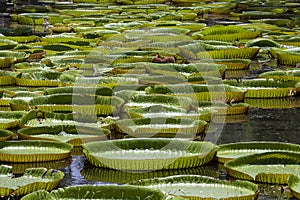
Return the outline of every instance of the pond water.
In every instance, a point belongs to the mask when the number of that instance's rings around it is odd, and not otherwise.
[[[221,135],[219,139],[219,144],[227,143],[231,143],[243,141],[273,141],[286,142],[300,144],[300,136],[299,138],[300,129],[299,122],[300,118],[299,114],[300,108],[263,109],[261,108],[251,108],[248,114],[249,120],[245,122],[237,123],[229,123],[225,124]]]
[[[257,108],[250,108],[247,117],[241,116],[240,118],[236,118],[234,123],[226,123],[224,125],[219,138],[217,144],[233,143],[243,141],[273,141],[286,142],[300,144],[300,139],[299,135],[300,131],[299,120],[300,120],[299,116],[300,108],[297,107],[293,108],[279,108],[275,109]],[[64,179],[60,184],[60,188],[71,185],[96,184],[109,184],[116,183],[120,184],[127,181],[146,177],[148,178],[162,176],[181,174],[199,174],[224,179],[231,179],[229,178],[221,165],[214,161],[200,168],[187,170],[152,172],[137,174],[139,173],[128,173],[119,171],[97,168],[88,163],[83,155],[80,155],[80,150],[68,160],[72,163],[68,167],[60,168],[66,175]],[[270,199],[295,199],[290,196],[289,191],[286,191],[283,186],[263,184],[259,184],[260,191],[258,198],[259,200]],[[300,99],[285,100],[292,105],[300,101]]]

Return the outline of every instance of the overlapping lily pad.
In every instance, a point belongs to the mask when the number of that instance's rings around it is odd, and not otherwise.
[[[266,152],[268,153],[254,154],[240,157],[225,163],[225,167],[228,171],[229,175],[239,179],[243,179],[260,182],[278,184],[287,184],[288,180],[291,175],[298,175],[300,168],[300,153],[284,152]]]
[[[37,110],[31,110],[24,116],[20,119],[20,123],[19,124],[21,128],[28,127],[49,126],[53,126],[53,124],[62,126],[75,126],[82,127],[80,126],[99,127],[108,129],[112,129],[114,127],[114,123],[116,119],[112,117],[107,117],[103,118],[95,119],[95,116],[81,115],[83,114],[75,113],[63,113],[45,112]]]
[[[27,112],[19,111],[0,111],[0,128],[4,129],[8,129],[15,128],[19,125],[19,121],[26,113]]]
[[[81,186],[71,186],[51,191],[50,193],[44,190],[37,191],[23,197],[22,200],[37,200],[60,199],[117,199],[121,197],[123,199],[133,199],[131,200],[148,199],[146,198],[161,200],[165,199],[165,195],[158,190],[147,188],[143,188],[135,186],[125,185],[83,185]]]
[[[300,151],[300,145],[288,143],[276,142],[261,142],[257,141],[259,142],[244,142],[225,144],[219,145],[219,147],[216,156],[218,157],[218,161],[223,163],[230,160],[244,156],[260,153],[272,152],[277,151],[286,152],[290,152],[299,153]]]
[[[64,173],[60,171],[48,170],[45,168],[27,168],[23,176],[17,177],[13,177],[13,174],[11,173],[12,167],[5,165],[1,165],[0,170],[1,178],[0,193],[2,197],[12,195],[20,196],[25,195],[38,190],[47,190],[49,191],[53,189],[58,186],[59,182],[63,179]]]
[[[143,186],[149,188],[158,189],[162,191],[167,195],[171,197],[180,197],[190,199],[247,199],[255,199],[258,188],[255,184],[245,181],[235,181],[231,182],[222,180],[217,180],[213,178],[209,177],[202,176],[196,175],[180,175],[178,176],[173,176],[162,178],[146,179],[134,182],[129,184]]]

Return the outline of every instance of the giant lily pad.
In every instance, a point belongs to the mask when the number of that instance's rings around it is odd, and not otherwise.
[[[144,186],[148,188],[158,189],[162,191],[167,195],[172,197],[173,196],[181,197],[189,199],[255,199],[258,188],[254,183],[249,182],[240,180],[231,182],[222,180],[217,180],[213,178],[209,177],[202,176],[196,175],[181,175],[177,176],[173,176],[162,178],[146,179],[130,183],[134,185]]]
[[[235,85],[238,85],[246,90],[245,98],[283,98],[292,96],[296,95],[295,86],[297,82],[292,80],[288,81],[280,81],[272,79],[265,79],[262,78],[258,79],[254,79],[241,81],[243,82]],[[228,83],[232,82],[233,81],[228,81]]]
[[[41,141],[32,141],[28,140],[26,141],[0,141],[0,161],[5,162],[38,162],[58,160],[66,158],[70,156],[72,145],[64,143],[59,142]]]
[[[174,107],[181,108],[182,108],[188,111],[189,110],[191,110],[192,104],[193,103],[191,99],[187,97],[174,96],[162,94],[153,94],[149,95],[143,94],[136,94],[138,95],[134,95],[129,99],[129,103],[126,104],[127,106],[132,107],[147,107],[155,105],[176,106]]]
[[[114,97],[104,96],[93,96],[78,94],[70,94],[56,94],[39,97],[34,98],[28,103],[33,107],[43,111],[51,111],[68,112],[72,112],[72,111],[81,113],[92,114],[105,115],[109,115],[121,107],[124,102],[121,98],[113,96]]]
[[[266,152],[268,153],[254,154],[245,156],[229,161],[225,163],[225,167],[230,175],[236,178],[267,183],[280,184],[288,184],[288,178],[292,175],[298,175],[300,171],[300,153],[282,152]]]
[[[21,118],[19,125],[24,128],[25,127],[51,126],[53,126],[53,124],[63,126],[79,126],[77,127],[85,126],[100,127],[108,129],[111,129],[114,125],[115,118],[111,117],[106,117],[104,118],[100,117],[96,119],[95,120],[95,116],[89,116],[76,113],[63,113],[45,112],[37,110],[31,110],[31,111]]]
[[[17,177],[15,179],[11,173],[12,167],[5,165],[0,165],[1,182],[0,187],[0,192],[1,196],[18,195],[23,195],[39,190],[49,190],[49,191],[53,189],[57,186],[64,176],[64,173],[60,171],[48,170],[45,168],[27,168],[23,176]]]
[[[145,90],[147,94],[156,94],[158,93],[163,94],[167,94],[175,96],[176,98],[183,97],[188,97],[194,100],[203,101],[209,101],[220,100],[224,101],[229,102],[233,100],[237,102],[243,101],[246,91],[246,90],[233,86],[225,84],[210,85],[194,84],[177,84],[175,85],[162,85],[150,87],[146,88]]]
[[[16,85],[20,86],[29,87],[54,87],[59,86],[62,84],[59,80],[59,77],[61,73],[57,72],[49,71],[43,70],[45,71],[40,71],[32,73],[23,73],[16,77]]]
[[[66,142],[74,146],[79,146],[83,143],[99,140],[106,140],[108,136],[107,136],[110,132],[109,130],[95,127],[83,126],[66,126],[59,125],[55,126],[48,126],[34,127],[19,129],[18,132],[19,139],[36,140],[48,140],[53,141]]]
[[[237,143],[233,143],[220,145],[219,146],[217,153],[218,161],[223,163],[230,160],[244,156],[260,153],[279,151],[285,152],[289,152],[300,153],[300,145],[278,142],[241,142]]]
[[[0,129],[0,141],[2,141],[11,140],[14,135],[14,133],[13,132],[8,130],[4,130]]]
[[[265,78],[267,79],[271,79],[271,78],[275,80],[276,81],[280,80],[281,81],[300,81],[300,70],[298,69],[292,69],[290,70],[278,70],[267,72],[265,72],[259,75],[259,77]]]
[[[129,199],[133,200],[148,199],[154,199],[161,200],[165,199],[165,195],[158,190],[147,188],[142,188],[137,186],[123,185],[116,185],[113,184],[109,185],[91,185],[73,186],[62,188],[55,190],[51,191],[50,193],[44,190],[39,191],[29,194],[22,198],[22,200],[39,200],[60,199],[118,199]]]
[[[142,118],[128,119],[118,120],[116,123],[116,127],[119,132],[127,134],[132,136],[139,137],[147,137],[156,136],[156,137],[161,135],[174,137],[174,135],[177,137],[194,137],[198,134],[203,133],[206,127],[207,122],[200,120],[193,120],[182,118],[173,118],[155,117],[150,118]]]
[[[149,170],[172,169],[179,169],[200,166],[210,161],[214,156],[216,148],[214,144],[207,142],[195,142],[183,140],[158,138],[154,139],[148,138],[142,139],[128,139],[108,141],[94,142],[83,144],[84,153],[90,163],[98,167],[110,168],[120,170]]]
[[[211,120],[213,113],[214,115],[217,111],[213,108],[207,107],[209,108],[199,108],[198,111],[194,112],[186,112],[186,110],[180,108],[174,107],[170,107],[162,105],[154,105],[150,106],[141,108],[129,108],[128,111],[130,115],[131,118],[154,118],[160,116],[158,117],[173,118],[184,118],[196,120],[203,120],[207,122]]]
[[[203,101],[199,101],[198,103],[200,108],[207,108],[207,107],[215,110],[216,111],[215,115],[238,115],[245,114],[248,112],[249,104],[245,103],[233,103],[229,104],[222,102],[217,102]]]
[[[17,127],[19,123],[19,119],[26,114],[26,112],[20,111],[0,111],[0,128],[4,129],[8,129]]]
[[[277,109],[290,108],[297,107],[293,101],[289,101],[291,100],[288,98],[278,98],[260,99],[254,99],[246,98],[244,102],[249,104],[251,108],[255,108],[272,109]]]

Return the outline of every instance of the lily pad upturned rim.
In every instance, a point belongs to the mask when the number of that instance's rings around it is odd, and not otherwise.
[[[179,139],[159,138],[131,138],[127,139],[93,142],[87,143],[82,145],[84,154],[89,162],[93,165],[97,167],[109,168],[118,170],[133,171],[146,171],[166,169],[179,169],[197,167],[205,164],[211,161],[214,157],[217,147],[216,145],[210,142],[198,142]],[[163,149],[170,153],[177,154],[173,157],[169,158],[136,159],[134,158],[126,159],[125,157],[121,158],[111,158],[95,155],[98,153],[111,152],[114,150],[121,151],[130,150],[128,151],[141,150],[147,151],[154,150],[159,150]],[[193,153],[190,155],[181,155],[183,151]]]
[[[50,147],[63,150],[63,152],[59,153],[54,153],[50,154],[46,151],[43,153],[36,154],[32,153],[26,153],[26,149],[23,153],[14,154],[7,152],[9,153],[0,153],[0,160],[4,162],[38,162],[49,161],[60,160],[68,157],[71,155],[71,151],[73,147],[72,145],[66,143],[50,141],[32,140],[15,140],[13,141],[0,141],[0,145],[1,149],[0,150],[4,147],[17,147],[15,148],[22,147],[37,147],[41,149],[39,151],[43,150],[40,148],[46,147]]]
[[[81,125],[56,125],[52,126],[42,126],[23,128],[19,129],[17,132],[19,139],[24,140],[45,140],[61,142],[65,142],[70,144],[74,146],[79,146],[83,143],[99,140],[103,139],[107,139],[107,135],[110,134],[110,130],[98,127]],[[81,136],[75,138],[71,136],[68,140],[62,141],[58,135],[63,131],[65,132],[69,135],[76,135]],[[43,136],[45,134],[49,135],[53,135],[53,137],[51,137]],[[43,134],[42,136],[38,135]],[[57,137],[54,136],[57,135]]]
[[[238,189],[247,189],[252,194],[238,196],[237,194],[231,194],[234,196],[230,197],[221,197],[221,199],[252,199],[256,197],[258,189],[258,186],[252,182],[239,180],[234,181],[220,180],[210,177],[198,175],[177,175],[173,176],[165,177],[162,178],[144,179],[136,181],[131,182],[128,184],[153,188],[158,189],[160,184],[184,184],[188,183],[195,184],[194,187],[199,183],[202,187],[204,183],[208,185],[213,183],[214,187],[214,188],[219,185],[219,189],[218,187],[215,192],[217,193],[218,190],[224,190],[224,186],[235,187]],[[169,196],[175,196],[186,197],[189,199],[213,199],[217,197],[213,196],[206,196],[208,197],[202,196],[185,196],[184,191],[179,195],[169,193]],[[167,195],[168,195],[168,191],[163,191]]]
[[[119,132],[121,132],[132,135],[143,136],[149,136],[152,134],[157,134],[164,133],[173,134],[184,135],[184,134],[192,136],[204,132],[208,123],[205,121],[200,119],[196,120],[186,118],[162,117],[154,117],[150,118],[141,118],[125,119],[116,121],[116,127]],[[161,126],[157,127],[143,127],[146,125],[174,125],[172,124],[183,126],[181,127],[165,127]],[[129,128],[133,126],[136,128]]]
[[[26,116],[26,112],[22,111],[0,111],[0,118],[11,119],[13,120],[9,122],[0,122],[0,128],[5,129],[9,129],[14,128],[18,126],[20,120],[19,119],[23,117],[25,114]]]
[[[232,151],[247,150],[249,154],[255,154],[260,153],[277,151],[281,151],[285,152],[287,151],[291,152],[300,153],[300,145],[289,143],[280,142],[262,141],[252,141],[250,142],[244,142],[230,143],[218,145],[218,151],[217,149],[216,158],[217,156],[219,162],[224,163],[230,160],[237,158],[238,157],[232,157],[224,155],[222,157],[222,152],[224,153]],[[265,150],[264,152],[260,151]],[[254,151],[257,150],[257,152]],[[243,155],[242,155],[240,156],[245,156]]]
[[[11,173],[12,169],[12,167],[7,165],[1,165],[0,168],[0,172],[3,180],[5,183],[5,179],[3,179],[3,176],[7,176],[8,180],[15,180],[27,178],[28,180],[31,179],[37,178],[46,179],[50,179],[46,182],[39,180],[34,181],[27,184],[25,183],[27,182],[21,184],[17,182],[16,181],[17,185],[9,185],[9,181],[4,187],[0,187],[0,192],[1,196],[8,196],[12,194],[15,195],[25,195],[29,193],[33,192],[37,190],[49,190],[49,191],[55,188],[63,178],[64,177],[64,173],[62,171],[58,170],[56,171],[52,169],[47,170],[47,169],[43,167],[35,168],[27,168],[24,173],[23,176],[14,178]]]
[[[0,129],[0,141],[2,141],[11,140],[14,134],[14,132],[8,130],[2,129]]]
[[[165,200],[165,195],[159,190],[158,190],[130,185],[125,185],[107,184],[105,185],[86,185],[70,186],[51,191],[50,193],[44,190],[37,191],[27,195],[22,198],[22,200],[28,200],[37,199],[41,200],[56,199],[65,198],[80,199],[85,198],[90,199],[94,198],[105,199],[109,199],[120,198],[121,194],[123,199],[132,199],[134,200],[151,198],[149,199]]]
[[[284,167],[289,164],[299,165],[300,161],[300,153],[284,152],[274,152],[270,152],[255,154],[250,155],[237,158],[233,160],[226,162],[224,165],[229,175],[236,178],[253,181],[266,183],[287,184],[290,176],[295,174],[290,173],[285,170],[285,171],[289,173],[276,173],[278,170],[275,172],[266,173],[257,171],[255,178],[246,172],[236,169],[236,167],[243,166],[251,166],[253,163],[253,166],[257,166],[260,164],[266,166],[273,165],[271,164],[276,164],[280,165]]]

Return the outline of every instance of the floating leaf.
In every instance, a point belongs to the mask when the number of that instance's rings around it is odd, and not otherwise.
[[[36,97],[30,100],[29,105],[35,108],[37,108],[43,111],[49,111],[70,112],[75,111],[79,113],[92,114],[105,115],[109,115],[111,114],[122,106],[124,102],[121,98],[115,96],[109,97],[111,96],[92,96],[81,94],[70,94],[56,94],[39,97]]]
[[[191,199],[254,199],[256,195],[258,189],[257,185],[250,182],[244,181],[232,181],[217,180],[213,178],[209,177],[202,176],[196,175],[179,175],[177,176],[172,176],[163,178],[145,179],[130,183],[130,184],[142,186],[154,189],[158,189],[162,191],[170,197],[181,197]]]
[[[172,169],[180,169],[200,166],[210,161],[214,157],[216,145],[208,142],[193,142],[184,140],[156,138],[155,139],[147,138],[143,139],[127,139],[87,143],[83,145],[85,155],[90,163],[98,167],[102,167],[120,170],[149,170]]]
[[[119,132],[127,134],[136,137],[147,137],[164,135],[165,137],[169,135],[173,137],[174,135],[177,137],[189,137],[193,138],[198,134],[203,133],[206,127],[207,123],[201,120],[193,120],[182,118],[170,118],[158,117],[156,116],[151,118],[144,118],[126,119],[118,120],[116,123],[116,127]]]
[[[17,127],[19,123],[19,119],[23,117],[26,113],[27,112],[19,111],[0,111],[0,128],[3,129],[8,129],[15,128]]]
[[[288,184],[290,188],[293,195],[298,199],[300,199],[300,180],[299,176],[294,175],[290,176],[290,177],[288,181]]]
[[[286,152],[292,152],[299,153],[300,151],[300,145],[286,143],[278,142],[238,142],[240,143],[235,143],[225,144],[219,145],[219,147],[217,153],[218,161],[223,163],[230,160],[244,156],[260,153],[279,151]]]
[[[276,152],[271,152],[256,154],[245,156],[226,162],[225,166],[229,174],[230,175],[236,178],[267,183],[280,184],[288,184],[288,178],[292,175],[298,175],[300,168],[300,153],[284,152],[278,152],[274,151]]]
[[[31,141],[0,141],[0,160],[4,162],[40,162],[47,161],[60,160],[70,156],[70,152],[72,148],[72,145],[64,143],[57,142],[43,141]]]
[[[24,174],[22,176],[14,178],[11,173],[12,167],[4,165],[1,165],[0,168],[1,178],[0,193],[2,197],[5,196],[14,195],[19,196],[27,194],[39,190],[47,190],[49,191],[53,189],[58,186],[59,182],[63,179],[64,173],[60,171],[48,170],[45,168],[30,168],[26,169]]]
[[[0,129],[0,141],[11,140],[14,135],[14,133],[8,130],[4,130]]]
[[[70,144],[74,146],[79,146],[83,143],[100,140],[106,140],[110,132],[109,130],[95,127],[76,125],[78,126],[69,126],[56,125],[52,126],[43,126],[27,128],[19,129],[18,132],[18,138],[22,140],[47,140],[52,141],[65,142]]]

